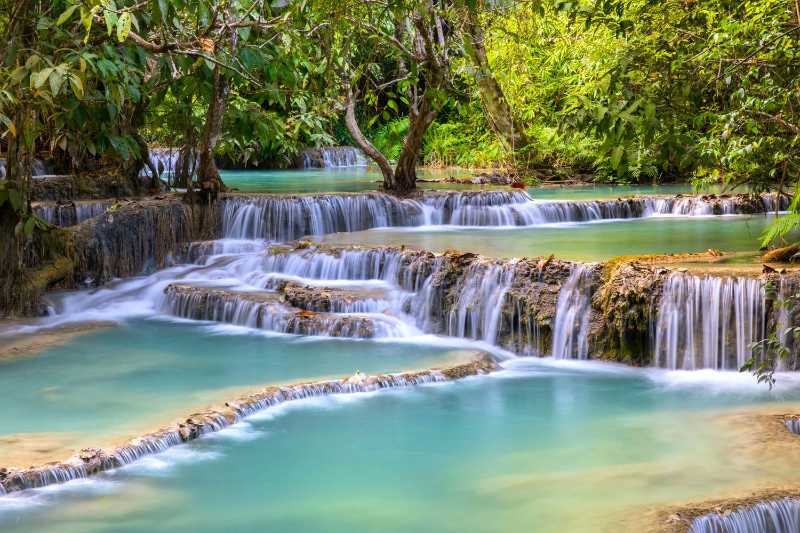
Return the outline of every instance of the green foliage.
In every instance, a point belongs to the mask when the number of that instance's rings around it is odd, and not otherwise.
[[[781,361],[790,361],[794,353],[792,349],[800,340],[800,327],[795,326],[787,327],[778,320],[771,328],[766,338],[755,342],[750,346],[753,354],[740,369],[740,372],[751,372],[757,379],[758,383],[767,383],[771,389],[776,381],[774,375]],[[764,286],[767,301],[771,302],[773,310],[791,316],[800,300],[800,294],[781,295],[773,283],[769,283]]]
[[[42,231],[49,230],[52,226],[44,220],[31,213],[28,209],[27,201],[23,192],[17,188],[16,183],[3,179],[0,183],[0,208],[9,207],[16,215],[17,222],[14,228],[14,236],[20,236],[31,237],[35,231]]]
[[[408,130],[408,118],[402,117],[388,122],[377,128],[371,136],[371,141],[375,146],[379,150],[390,160],[396,160],[399,156],[402,150],[403,141]]]

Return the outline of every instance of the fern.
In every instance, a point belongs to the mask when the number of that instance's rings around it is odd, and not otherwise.
[[[765,231],[762,236],[762,246],[766,247],[771,243],[778,239],[781,239],[794,230],[800,227],[800,213],[790,213],[776,219]]]

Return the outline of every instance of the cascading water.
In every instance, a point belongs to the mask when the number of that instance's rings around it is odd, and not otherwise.
[[[174,175],[180,160],[180,148],[151,148],[149,151],[150,162],[158,172],[161,178],[165,178],[168,176]],[[145,177],[151,177],[152,172],[149,166],[145,165],[140,172],[140,176]],[[196,160],[190,168],[196,169],[198,165]]]
[[[500,315],[506,294],[514,280],[514,263],[501,265],[493,264],[486,265],[477,263],[470,266],[456,288],[456,301],[449,315],[447,334],[461,338],[467,338],[484,340],[490,344],[496,344]]]
[[[750,195],[742,195],[727,197],[701,196],[676,197],[670,198],[649,198],[643,199],[643,216],[673,215],[688,216],[726,215],[749,213],[774,212],[787,209],[790,201],[789,196],[772,193],[773,194]]]
[[[31,161],[31,177],[45,176],[49,174],[47,166],[43,160],[36,158]],[[5,159],[0,159],[0,179],[5,179],[7,174],[6,161]]]
[[[569,277],[559,292],[555,322],[553,329],[553,343],[552,354],[555,359],[588,359],[588,336],[591,308],[591,280],[592,270],[590,265],[575,265]]]
[[[655,326],[654,365],[662,368],[691,370],[705,368],[724,370],[737,370],[752,356],[751,343],[766,337],[766,306],[764,289],[759,279],[722,277],[698,277],[675,272],[666,280],[656,313]]]
[[[111,204],[111,201],[101,201],[97,202],[89,201],[83,201],[66,204],[46,205],[34,206],[33,209],[34,214],[51,224],[64,227],[79,224],[84,221],[102,214],[106,211]]]
[[[709,514],[695,519],[690,526],[689,533],[795,533],[800,531],[800,500],[792,498],[786,498],[780,500],[763,502],[725,514]]]
[[[305,150],[302,154],[302,164],[303,168],[337,168],[364,167],[368,165],[367,159],[361,150],[357,148],[348,146],[335,146],[333,147],[314,148]]]
[[[381,338],[409,336],[409,329],[400,319],[380,314],[334,313],[321,313],[289,307],[283,300],[280,294],[270,293],[228,291],[223,289],[197,287],[181,285],[171,285],[166,288],[161,308],[170,314],[178,317],[219,322],[280,333],[303,335],[354,338]]]
[[[223,222],[223,235],[228,238],[259,238],[285,242],[309,235],[320,235],[345,231],[357,231],[379,227],[393,226],[420,225],[424,222],[421,204],[413,200],[399,200],[392,196],[376,193],[368,194],[298,196],[292,197],[266,196],[256,197],[229,197],[224,201]]]
[[[640,198],[600,201],[536,201],[523,191],[470,192],[426,193],[415,199],[400,199],[383,193],[325,194],[301,196],[230,196],[224,200],[223,235],[229,238],[259,238],[282,241],[297,239],[303,236],[356,231],[382,227],[405,227],[429,225],[446,225],[470,227],[519,227],[561,223],[575,223],[617,219],[627,219],[674,214],[692,215],[752,213],[772,211],[786,206],[788,200],[785,196],[769,195],[720,198],[693,197],[666,199]]]

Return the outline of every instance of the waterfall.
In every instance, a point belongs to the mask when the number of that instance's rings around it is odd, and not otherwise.
[[[514,280],[514,263],[492,264],[487,265],[476,262],[468,267],[455,289],[456,299],[449,315],[447,334],[461,338],[481,339],[491,344],[496,344],[500,317],[506,294]]]
[[[36,177],[41,176],[45,176],[49,174],[47,166],[43,160],[35,158],[31,162],[31,176]],[[5,179],[7,174],[6,161],[5,159],[0,159],[0,179]]]
[[[796,435],[800,435],[800,418],[792,417],[785,420],[785,424],[788,430],[792,433]]]
[[[367,159],[361,150],[354,147],[346,146],[334,146],[332,147],[313,148],[305,150],[301,155],[302,163],[302,168],[335,168],[364,167],[368,165]]]
[[[381,227],[401,227],[431,225],[444,225],[484,227],[529,226],[558,223],[575,223],[679,214],[688,215],[761,213],[787,207],[788,197],[775,195],[742,195],[731,197],[693,197],[662,199],[652,198],[636,198],[595,201],[537,201],[523,191],[493,191],[435,192],[429,191],[414,199],[402,199],[381,193],[320,194],[291,196],[241,195],[230,196],[224,199],[223,222],[223,236],[231,238],[259,238],[282,241],[297,239],[303,236],[366,230]]]
[[[180,148],[151,148],[149,151],[149,159],[154,168],[158,171],[161,178],[165,178],[168,176],[174,175],[180,160]],[[151,177],[152,172],[146,164],[140,171],[140,177]],[[192,168],[196,169],[198,165],[196,160]]]
[[[192,240],[194,227],[192,210],[189,205],[179,201],[165,200],[153,200],[143,205],[134,203],[123,205],[111,215],[97,217],[85,224],[79,225],[75,234],[75,279],[97,284],[119,277],[130,277],[155,268],[161,268],[172,262],[173,255],[182,249],[183,245]]]
[[[53,205],[45,204],[32,207],[35,215],[54,225],[63,227],[76,225],[84,221],[103,214],[112,203],[109,201],[87,202],[72,202],[68,204],[57,204]]]
[[[592,271],[591,266],[576,264],[569,277],[560,290],[557,303],[555,322],[553,329],[552,354],[555,359],[588,359],[588,334],[591,309],[591,277]]]
[[[328,251],[311,249],[272,253],[263,258],[258,266],[260,271],[253,271],[250,265],[245,266],[244,278],[248,284],[270,288],[276,287],[281,278],[299,278],[307,280],[339,281],[346,280],[378,280],[398,285],[403,289],[412,291],[422,286],[430,271],[428,267],[434,260],[433,254],[411,250],[401,250],[394,248],[379,248],[375,249],[341,249]]]
[[[400,200],[392,196],[376,193],[369,194],[289,196],[264,196],[256,197],[234,196],[225,199],[223,213],[223,235],[228,238],[258,238],[285,242],[309,235],[320,235],[339,232],[349,232],[388,226],[422,225],[424,219],[421,204],[413,200]]]
[[[800,531],[800,500],[792,498],[786,498],[781,500],[761,502],[723,515],[715,513],[702,516],[695,519],[690,526],[689,533],[795,533]]]
[[[737,370],[752,356],[751,343],[766,337],[766,306],[764,289],[759,279],[722,277],[698,277],[675,272],[666,281],[656,314],[655,330],[654,365],[665,368],[687,370],[705,368],[724,370]]]
[[[790,201],[788,196],[775,193],[765,194],[743,194],[732,196],[678,196],[670,198],[657,198],[643,199],[644,204],[643,209],[644,216],[672,215],[691,216],[724,215],[773,212],[787,209]]]
[[[284,303],[280,294],[270,293],[229,291],[224,289],[176,285],[166,287],[161,307],[167,312],[177,317],[218,322],[288,334],[351,338],[379,338],[408,336],[409,330],[399,319],[381,314],[351,314],[321,313],[293,308]]]

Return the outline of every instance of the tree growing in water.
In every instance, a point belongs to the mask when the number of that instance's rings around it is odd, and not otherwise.
[[[332,53],[332,66],[341,84],[346,127],[355,142],[381,169],[384,190],[405,194],[416,188],[416,168],[420,158],[424,135],[436,117],[443,102],[450,75],[449,56],[454,34],[448,29],[448,11],[432,0],[413,0],[388,4],[370,0],[359,2],[320,2],[311,8],[318,20],[334,20],[326,32],[325,39]],[[395,165],[365,137],[359,124],[358,103],[385,98],[388,107],[398,112],[401,105],[406,108],[408,127],[400,154]]]

